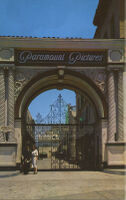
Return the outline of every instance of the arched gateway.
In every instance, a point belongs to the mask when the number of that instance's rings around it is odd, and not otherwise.
[[[124,119],[126,114],[125,112],[124,89],[123,85],[125,81],[124,74],[123,40],[98,40],[68,39],[57,39],[35,38],[21,38],[1,37],[0,40],[0,166],[15,166],[21,163],[22,148],[23,144],[22,142],[25,132],[26,116],[28,107],[30,103],[36,96],[45,91],[56,88],[57,89],[68,89],[76,92],[76,98],[85,97],[91,102],[95,111],[96,120],[94,125],[95,135],[93,142],[95,143],[95,157],[98,161],[98,163],[94,162],[100,167],[106,165],[124,165],[125,148],[125,132],[124,127],[125,123]],[[76,110],[76,112],[82,113],[81,108],[80,111]]]

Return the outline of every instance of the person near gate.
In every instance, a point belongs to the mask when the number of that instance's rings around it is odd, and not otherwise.
[[[24,154],[22,157],[22,172],[24,172],[24,174],[28,174],[30,170],[31,156],[31,154],[29,146],[28,145],[25,147]]]
[[[34,170],[34,174],[37,174],[37,165],[38,155],[38,151],[35,145],[33,145],[32,158],[32,166]]]

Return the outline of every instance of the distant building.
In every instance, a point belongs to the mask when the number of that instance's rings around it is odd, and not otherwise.
[[[38,136],[38,143],[39,157],[41,158],[48,157],[46,158],[51,158],[52,150],[52,148],[55,148],[56,151],[59,145],[59,135],[57,129],[59,129],[54,127],[54,129],[52,125],[52,127],[50,126],[51,127],[45,126],[44,126],[39,128],[42,130],[39,131]]]
[[[99,161],[97,159],[98,156],[97,147],[99,144],[98,140],[99,141],[98,137],[99,137],[97,130],[97,118],[96,111],[92,103],[86,96],[82,96],[81,94],[77,93],[76,98],[76,122],[78,125],[77,129],[78,127],[76,138],[76,156],[78,159],[78,161],[83,169],[84,165],[85,167],[85,168],[90,166],[95,167],[97,167]],[[89,157],[91,156],[90,153],[91,155],[92,153],[92,158],[90,161]],[[93,163],[90,163],[91,162]]]

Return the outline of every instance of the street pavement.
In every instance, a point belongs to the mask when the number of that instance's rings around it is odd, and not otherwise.
[[[125,196],[125,190],[126,176],[122,173],[114,173],[114,171],[107,171],[101,172],[103,171],[40,171],[35,176],[32,171],[27,175],[22,174],[18,171],[0,171],[0,200],[58,200],[122,200],[126,199]]]

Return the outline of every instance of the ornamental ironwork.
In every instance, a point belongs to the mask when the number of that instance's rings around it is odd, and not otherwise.
[[[36,123],[43,124],[67,124],[69,120],[67,119],[69,118],[68,113],[68,109],[70,105],[71,104],[67,104],[62,97],[60,93],[57,99],[54,103],[50,105],[50,110],[46,117],[42,118],[40,114],[37,115],[37,119],[35,121]]]

